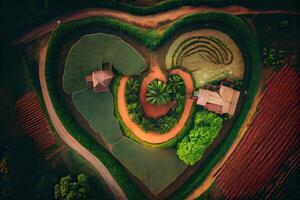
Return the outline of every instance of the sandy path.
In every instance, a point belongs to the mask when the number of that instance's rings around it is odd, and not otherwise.
[[[201,12],[203,13],[208,12],[226,12],[234,15],[249,14],[257,15],[255,14],[274,14],[274,13],[299,15],[299,12],[295,12],[284,10],[255,10],[235,5],[231,6],[223,7],[216,8],[207,6],[200,6],[196,7],[186,6],[170,10],[164,12],[145,16],[135,15],[122,11],[115,10],[106,8],[99,8],[85,9],[78,11],[65,15],[58,17],[48,23],[42,25],[18,38],[14,43],[27,43],[32,41],[50,32],[58,25],[56,20],[60,20],[62,24],[63,23],[86,18],[88,17],[103,16],[115,18],[141,27],[148,28],[155,28],[162,24],[166,22],[171,22],[180,18],[184,16]]]
[[[263,77],[259,84],[258,90],[253,103],[245,120],[237,136],[234,141],[234,142],[224,157],[217,164],[211,171],[207,177],[206,177],[205,181],[201,183],[201,185],[192,192],[189,195],[186,199],[188,200],[192,200],[197,198],[201,195],[210,187],[217,177],[220,170],[223,165],[234,151],[246,132],[251,123],[254,118],[256,111],[258,105],[262,97],[263,91],[264,81]]]
[[[167,81],[166,75],[162,72],[155,58],[151,57],[150,60],[149,72],[144,78],[142,82],[139,97],[140,102],[143,108],[144,112],[147,117],[156,118],[163,116],[174,106],[176,102],[169,102],[165,105],[154,105],[149,103],[146,99],[147,88],[150,83],[156,79],[160,80],[166,83]]]
[[[121,79],[117,94],[118,94],[118,108],[120,116],[123,120],[126,126],[140,139],[146,142],[156,144],[162,143],[167,141],[175,137],[180,131],[184,126],[190,115],[190,112],[193,104],[193,100],[191,99],[191,95],[194,89],[193,84],[192,78],[191,78],[190,74],[179,69],[175,69],[170,72],[172,74],[176,74],[180,75],[183,79],[185,84],[186,90],[186,101],[183,113],[178,123],[168,132],[161,135],[156,133],[150,133],[152,132],[147,133],[131,120],[128,114],[125,96],[126,82],[128,79],[127,75]],[[158,73],[158,78],[162,74]],[[154,74],[153,75],[155,78]]]
[[[84,147],[74,138],[72,136],[65,128],[56,113],[49,95],[46,83],[45,72],[45,62],[47,51],[47,45],[42,47],[40,51],[39,70],[39,76],[42,92],[43,98],[51,121],[57,133],[64,142],[82,156],[90,163],[92,164],[101,175],[113,193],[116,199],[127,199],[126,195],[125,195],[120,187],[108,170],[103,164],[100,160],[91,153]]]

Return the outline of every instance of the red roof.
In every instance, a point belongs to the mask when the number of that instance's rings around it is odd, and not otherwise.
[[[109,89],[110,84],[112,79],[113,79],[114,75],[112,71],[106,70],[99,70],[92,72],[92,74],[87,76],[86,75],[86,80],[87,84],[89,87],[93,87],[93,91],[96,93],[104,91],[108,91]]]

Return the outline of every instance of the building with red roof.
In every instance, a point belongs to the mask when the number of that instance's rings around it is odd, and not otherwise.
[[[114,78],[114,74],[111,69],[109,70],[104,70],[100,69],[102,70],[93,71],[90,75],[86,76],[86,82],[89,88],[92,88],[95,93],[104,92],[109,91],[110,84],[113,78]]]
[[[196,101],[197,105],[205,106],[203,107],[208,110],[216,113],[223,114],[227,113],[232,116],[233,115],[234,115],[240,94],[240,92],[229,87],[225,86],[222,83],[221,85],[217,91],[213,91],[209,89],[209,87],[206,89],[199,88],[199,90],[195,92],[194,93],[194,97]]]

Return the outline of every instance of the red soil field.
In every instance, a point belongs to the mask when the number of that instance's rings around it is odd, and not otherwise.
[[[249,198],[259,191],[266,190],[269,182],[275,175],[280,176],[278,184],[284,180],[288,174],[286,172],[282,175],[280,174],[281,166],[289,160],[291,160],[290,170],[295,169],[299,160],[298,150],[299,142],[299,129],[300,97],[299,93],[300,89],[300,74],[288,67],[284,67],[281,71],[273,74],[266,82],[266,87],[255,117],[253,121],[239,145],[220,170],[220,172],[216,180],[217,185],[227,199],[245,199]],[[273,191],[269,189],[269,194]]]
[[[16,109],[18,116],[18,120],[20,123],[24,131],[33,141],[37,146],[40,151],[42,151],[48,148],[54,144],[55,143],[55,139],[53,137],[50,133],[50,128],[47,121],[37,96],[35,92],[29,92],[19,99],[16,104]]]

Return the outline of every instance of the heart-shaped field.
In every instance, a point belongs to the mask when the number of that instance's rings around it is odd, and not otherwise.
[[[162,193],[167,187],[177,179],[182,180],[187,180],[196,168],[187,166],[196,163],[203,169],[195,172],[195,177],[203,177],[227,151],[235,137],[251,105],[256,88],[256,80],[254,76],[259,70],[260,62],[255,41],[251,32],[248,28],[240,19],[224,13],[208,13],[189,16],[162,30],[143,30],[116,20],[105,18],[97,18],[64,24],[53,33],[50,41],[46,65],[47,69],[54,66],[56,61],[59,57],[54,53],[53,49],[70,47],[69,52],[60,58],[66,61],[59,64],[63,78],[59,78],[67,104],[76,119],[76,125],[84,128],[87,132],[74,132],[74,137],[78,139],[93,152],[97,150],[91,149],[90,143],[95,144],[95,140],[107,149],[136,178],[143,189],[155,195]],[[166,110],[161,109],[156,116],[154,111],[161,107],[147,102],[146,94],[148,85],[155,79],[164,80],[168,74],[177,74],[182,78],[185,87],[183,108],[179,112],[174,111],[178,102],[168,106]],[[233,87],[241,92],[239,101],[225,100],[220,96],[222,88]],[[139,81],[137,97],[129,105],[127,89],[128,80],[133,78]],[[205,100],[211,104],[203,107],[198,100],[204,97],[203,91],[209,91],[211,95]],[[212,83],[216,88],[205,90],[197,89]],[[135,106],[144,109],[143,114],[129,111],[136,110]],[[231,81],[226,87],[221,85],[222,80]],[[56,73],[48,69],[47,76],[51,77]],[[74,38],[69,38],[74,31],[80,33]],[[159,132],[150,130],[161,130],[165,125],[169,126],[163,131]],[[225,112],[233,116],[229,119],[224,116]],[[184,181],[168,192],[175,191]],[[48,80],[49,88],[53,88],[50,78]],[[194,178],[195,184],[202,180]],[[248,97],[244,96],[244,91],[248,91]],[[237,24],[242,31],[237,32]],[[203,108],[217,113],[207,112]],[[136,40],[142,42],[146,47],[140,44]],[[234,98],[227,95],[226,99]],[[175,145],[179,142],[177,151]],[[98,70],[103,72],[93,73]],[[136,39],[131,39],[128,35]]]

